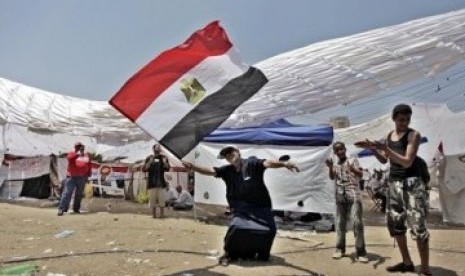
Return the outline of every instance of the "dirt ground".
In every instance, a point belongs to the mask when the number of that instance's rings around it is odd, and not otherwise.
[[[330,259],[334,250],[335,232],[322,233],[279,230],[272,251],[272,260],[266,263],[252,262],[239,262],[226,267],[218,266],[216,258],[221,252],[223,240],[227,227],[227,219],[215,216],[215,210],[197,209],[198,220],[194,220],[193,212],[175,212],[170,210],[166,219],[154,219],[150,217],[146,206],[117,199],[92,198],[84,200],[83,209],[89,211],[82,214],[66,214],[62,217],[56,216],[56,208],[50,207],[51,203],[29,204],[36,207],[5,203],[0,203],[0,266],[5,267],[23,264],[36,264],[39,270],[38,275],[99,275],[222,275],[387,275],[385,267],[400,261],[398,249],[393,247],[393,239],[388,236],[382,214],[371,211],[368,203],[365,209],[365,237],[370,260],[369,264],[362,264],[354,261],[354,239],[352,233],[348,234],[348,253],[353,254],[340,260]],[[434,275],[465,275],[465,228],[442,225],[434,216],[430,221],[431,237],[431,263]],[[418,269],[419,259],[414,243],[409,241],[412,257]],[[60,238],[54,236],[65,230],[75,231],[68,236]]]

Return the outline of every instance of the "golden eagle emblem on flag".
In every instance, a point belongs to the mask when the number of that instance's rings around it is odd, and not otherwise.
[[[194,105],[201,101],[204,96],[205,96],[206,92],[205,88],[202,85],[196,78],[192,77],[181,80],[181,85],[180,89],[184,94],[186,98],[189,103]]]

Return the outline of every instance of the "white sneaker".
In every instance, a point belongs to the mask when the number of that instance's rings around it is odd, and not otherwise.
[[[366,256],[358,256],[357,260],[359,261],[357,262],[364,263],[368,263],[369,261],[368,257]]]
[[[337,260],[342,258],[344,256],[344,252],[343,254],[340,250],[337,250],[337,251],[333,253],[332,258]]]

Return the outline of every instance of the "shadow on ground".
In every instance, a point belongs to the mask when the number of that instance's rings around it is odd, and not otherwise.
[[[251,267],[279,266],[290,268],[296,270],[298,274],[291,274],[294,275],[323,276],[324,274],[313,271],[306,268],[294,265],[287,262],[284,258],[278,256],[272,255],[269,262],[247,261],[237,261],[230,263],[230,266]],[[212,276],[216,276],[229,275],[212,271],[210,269],[217,267],[218,265],[213,266],[209,266],[204,268],[184,271],[176,272],[167,276],[193,275]]]

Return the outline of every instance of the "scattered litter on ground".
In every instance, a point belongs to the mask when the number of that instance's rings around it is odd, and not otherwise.
[[[111,242],[107,242],[106,245],[115,245],[116,241],[109,241]]]
[[[75,232],[71,230],[63,230],[63,231],[54,235],[57,238],[63,238],[71,235]]]
[[[143,262],[142,259],[138,258],[128,258],[127,261],[129,263],[135,264],[139,264]]]
[[[15,257],[11,257],[11,261],[19,261],[27,259],[29,256],[13,256]]]
[[[0,275],[20,275],[25,276],[34,275],[35,272],[38,272],[38,266],[30,264],[23,264],[21,265],[17,265],[0,269]]]
[[[209,256],[215,256],[215,257],[219,255],[219,254],[218,250],[213,249],[208,251]]]

